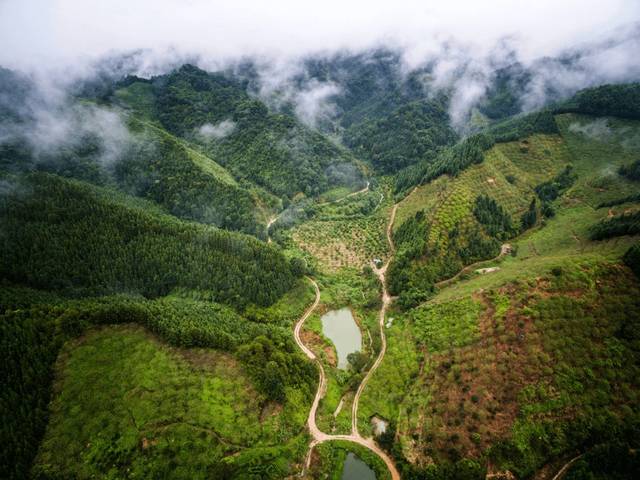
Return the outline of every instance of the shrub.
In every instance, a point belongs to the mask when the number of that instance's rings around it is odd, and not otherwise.
[[[632,213],[620,215],[600,221],[591,227],[590,232],[590,238],[593,240],[601,240],[613,237],[628,235],[634,235],[640,233],[640,210]]]
[[[524,231],[532,227],[537,223],[538,218],[538,214],[535,197],[531,202],[528,210],[522,215],[521,220],[521,230]]]
[[[634,245],[628,249],[623,258],[624,263],[640,278],[640,242]]]
[[[620,175],[624,176],[634,181],[640,181],[640,158],[629,165],[619,167],[619,171]]]

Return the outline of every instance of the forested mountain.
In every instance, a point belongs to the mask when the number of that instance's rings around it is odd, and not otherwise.
[[[0,269],[3,277],[15,282],[46,290],[67,290],[75,294],[96,294],[132,292],[154,297],[165,295],[177,288],[213,291],[214,300],[239,307],[252,303],[265,306],[272,303],[291,287],[294,279],[290,266],[278,252],[256,239],[193,223],[185,223],[153,210],[148,204],[133,202],[115,192],[93,188],[85,184],[46,174],[31,174],[8,185],[9,191],[3,195],[0,213],[3,227]]]
[[[400,50],[382,49],[305,56],[292,71],[268,84],[269,69],[253,58],[208,70],[173,60],[151,75],[134,75],[133,54],[65,86],[0,68],[0,323],[1,383],[0,476],[11,479],[106,478],[288,478],[301,472],[312,478],[339,478],[346,451],[357,451],[384,479],[394,464],[405,480],[478,480],[486,478],[550,478],[547,473],[576,458],[567,478],[623,478],[637,470],[639,322],[640,83],[601,85],[566,98],[569,87],[548,88],[541,108],[530,107],[538,69],[580,61],[578,56],[542,59],[527,67],[508,55],[478,80],[484,90],[462,107],[458,81],[479,75],[471,61],[458,63],[447,80],[436,60],[409,69]],[[338,368],[339,346],[325,329],[322,315],[348,306],[362,341],[347,357],[347,368]]]
[[[292,199],[298,192],[313,197],[332,187],[340,186],[357,187],[364,183],[360,169],[352,154],[343,148],[335,145],[318,133],[305,127],[294,116],[284,113],[271,113],[260,100],[249,96],[243,83],[220,73],[212,75],[189,64],[171,73],[145,81],[133,78],[127,79],[115,93],[118,100],[146,117],[156,121],[170,132],[200,146],[204,152],[226,168],[237,178],[257,184],[277,196]]]
[[[439,147],[453,143],[457,136],[449,124],[447,109],[449,100],[445,92],[435,91],[425,79],[430,71],[429,66],[408,72],[404,68],[400,52],[391,50],[380,49],[362,54],[346,54],[323,58],[310,58],[304,64],[305,74],[294,79],[301,89],[309,80],[335,84],[339,89],[332,99],[336,106],[335,119],[323,126],[328,130],[337,129],[342,135],[344,142],[359,156],[369,161],[380,173],[392,173],[423,158],[433,155]]]

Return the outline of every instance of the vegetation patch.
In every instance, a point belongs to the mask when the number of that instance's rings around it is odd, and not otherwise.
[[[626,269],[613,265],[593,265],[587,270],[559,270],[550,276],[526,283],[516,283],[483,293],[481,298],[486,307],[480,318],[477,338],[469,342],[467,333],[450,330],[457,342],[449,341],[450,347],[435,352],[405,403],[406,414],[398,426],[404,453],[416,465],[453,462],[470,457],[483,462],[489,461],[496,470],[509,469],[519,477],[528,475],[551,458],[576,448],[587,448],[590,443],[611,439],[610,428],[619,428],[634,417],[628,406],[637,402],[640,347],[634,332],[640,319],[640,309],[638,284]],[[444,317],[440,320],[443,328],[450,322]]]
[[[295,438],[303,427],[298,416],[289,411],[271,413],[262,418],[262,410],[269,406],[244,374],[237,361],[228,355],[208,350],[178,350],[165,347],[138,327],[120,326],[93,331],[65,348],[60,358],[50,421],[34,467],[34,474],[47,477],[84,477],[108,475],[122,477],[209,478],[213,477],[244,478],[258,468],[267,473],[283,475],[288,472],[291,460],[301,453]],[[249,458],[262,461],[258,467]]]

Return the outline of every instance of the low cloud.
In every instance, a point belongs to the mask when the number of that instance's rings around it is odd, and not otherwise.
[[[570,124],[569,131],[581,134],[595,140],[604,141],[612,135],[612,130],[610,127],[606,118],[601,118],[585,124],[577,122]]]
[[[63,88],[49,81],[43,82],[38,78],[17,77],[16,83],[24,95],[11,95],[11,89],[5,95],[1,106],[5,116],[0,124],[0,142],[4,143],[24,145],[29,150],[32,160],[38,163],[49,163],[78,154],[88,157],[108,170],[123,156],[134,141],[126,125],[124,113],[119,110],[81,102],[69,97]]]
[[[331,82],[319,82],[316,80],[312,80],[301,90],[294,95],[295,112],[299,119],[308,126],[315,127],[322,121],[330,121],[336,116],[336,105],[332,101],[341,91],[340,87],[336,84]]]
[[[214,139],[219,140],[224,138],[230,135],[235,131],[237,126],[236,123],[229,119],[227,119],[216,124],[206,123],[201,126],[198,130],[198,134],[206,140],[210,140]]]

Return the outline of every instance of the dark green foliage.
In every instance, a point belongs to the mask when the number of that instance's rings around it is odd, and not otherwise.
[[[640,234],[640,210],[632,213],[620,215],[605,219],[592,226],[590,230],[590,238],[593,240],[601,240],[614,237],[626,235],[633,235]]]
[[[65,338],[56,334],[52,325],[43,326],[38,320],[25,315],[21,318],[7,318],[0,315],[0,351],[3,357],[3,361],[0,367],[0,377],[3,387],[0,393],[0,440],[3,444],[0,454],[0,477],[17,480],[27,478],[31,463],[45,429],[48,417],[48,405],[50,397],[50,384],[52,377],[52,368],[60,348]]]
[[[312,363],[301,361],[295,345],[290,341],[283,339],[273,340],[264,336],[257,336],[252,341],[241,346],[238,350],[238,356],[246,367],[248,372],[263,392],[271,399],[281,402],[285,400],[285,387],[304,387],[313,383],[316,371]]]
[[[538,213],[536,199],[534,198],[531,203],[527,211],[522,215],[521,220],[521,231],[524,231],[536,225],[538,218]]]
[[[487,469],[476,460],[466,458],[460,459],[453,463],[449,463],[431,464],[424,468],[420,468],[408,463],[402,464],[402,478],[406,480],[485,480],[487,473]]]
[[[635,273],[638,278],[640,278],[640,243],[636,243],[636,244],[629,248],[625,254],[623,258],[624,263]]]
[[[274,249],[251,237],[226,232],[210,227],[181,222],[171,217],[149,211],[149,205],[132,205],[111,191],[93,188],[74,181],[68,181],[47,174],[34,174],[18,183],[13,193],[0,198],[0,221],[3,226],[0,238],[0,273],[9,280],[45,289],[65,290],[76,293],[140,292],[147,296],[161,296],[178,287],[212,291],[216,301],[236,306],[250,304],[269,305],[291,288],[294,278],[289,263]]]
[[[473,213],[478,222],[482,224],[489,235],[499,239],[504,240],[512,236],[515,232],[510,215],[493,199],[485,195],[479,195],[476,199],[475,204],[473,209]]]
[[[407,192],[413,186],[427,183],[444,174],[456,175],[471,165],[483,162],[483,153],[494,145],[494,138],[485,134],[476,134],[449,148],[445,148],[434,160],[424,160],[399,172],[396,178],[395,193]]]
[[[548,218],[552,218],[554,217],[556,213],[554,208],[552,204],[548,202],[543,202],[541,206],[541,213],[544,217]]]
[[[469,137],[454,146],[445,149],[434,159],[426,159],[399,172],[396,178],[395,191],[396,195],[407,191],[414,186],[427,183],[444,174],[455,175],[474,164],[482,163],[484,152],[490,149],[495,143],[512,141],[524,138],[535,133],[558,133],[558,129],[551,111],[544,110],[532,114],[520,116],[494,125],[480,133]]]
[[[640,193],[623,197],[618,199],[600,203],[597,207],[598,208],[610,207],[623,204],[628,203],[640,202]]]
[[[397,304],[404,309],[411,308],[428,300],[435,292],[434,283],[454,275],[466,265],[488,258],[494,257],[500,252],[500,241],[493,237],[489,237],[477,227],[467,230],[462,238],[457,225],[449,233],[449,243],[445,252],[438,244],[430,248],[426,245],[430,226],[423,212],[419,211],[399,227],[394,236],[397,252],[389,266],[387,279],[389,291],[399,297]]]
[[[541,111],[515,117],[498,123],[488,128],[486,133],[492,136],[496,143],[508,142],[522,139],[533,134],[555,134],[559,133],[553,114],[550,110],[541,110]]]
[[[550,202],[556,199],[574,183],[576,176],[573,172],[573,168],[571,165],[567,165],[563,171],[551,180],[540,184],[535,187],[535,190],[539,198],[544,202]]]
[[[390,452],[392,452],[394,445],[397,428],[395,421],[388,421],[384,432],[376,437],[376,441],[382,448]]]
[[[400,307],[404,310],[408,310],[425,302],[435,294],[435,289],[432,283],[430,285],[429,283],[409,288],[405,290],[401,290],[397,302]]]
[[[444,100],[434,100],[409,103],[389,115],[375,121],[365,122],[351,128],[345,136],[345,142],[360,156],[369,160],[378,170],[388,173],[395,172],[426,157],[432,157],[439,147],[451,144],[456,140],[456,134],[448,124],[448,117]]]
[[[71,98],[64,99],[56,110],[48,104],[43,93],[28,81],[10,82],[0,76],[0,96],[13,99],[6,102],[7,111],[3,113],[5,101],[0,100],[0,125],[7,121],[7,131],[13,133],[0,139],[0,170],[12,173],[37,170],[86,181],[101,186],[112,185],[134,195],[151,199],[176,216],[213,224],[222,228],[241,231],[258,236],[263,235],[264,229],[256,217],[257,202],[249,191],[235,183],[230,175],[211,160],[149,121],[153,107],[152,102],[151,83],[134,78],[128,79],[120,84],[129,88],[129,95],[121,95],[133,104],[136,115],[125,116],[120,109]],[[49,112],[71,131],[45,148],[38,144],[31,133],[38,125],[38,116],[43,111]],[[114,134],[98,131],[94,117],[106,116],[118,124]]]
[[[556,109],[556,113],[579,113],[600,116],[614,116],[635,119],[640,119],[640,83],[629,83],[631,84],[609,85],[605,85],[580,91],[574,97],[567,101],[560,104]]]
[[[622,175],[634,181],[640,181],[640,159],[635,161],[629,165],[624,165],[620,167],[619,171],[620,175]]]
[[[200,145],[204,151],[234,174],[236,178],[247,180],[264,187],[276,195],[291,197],[300,192],[310,196],[319,194],[335,185],[348,185],[362,183],[362,175],[355,166],[353,157],[345,150],[335,145],[322,135],[303,126],[292,116],[287,114],[272,114],[262,102],[250,96],[246,91],[247,85],[224,75],[209,73],[190,65],[186,65],[172,73],[154,78],[152,82],[152,115],[170,132]],[[233,127],[226,136],[219,138],[205,138],[197,132],[205,124],[216,125],[224,121],[232,122]],[[127,101],[127,95],[120,95],[120,99]]]
[[[406,76],[401,74],[402,60],[400,52],[383,49],[356,54],[348,54],[340,53],[330,58],[311,58],[305,61],[306,73],[301,79],[301,87],[309,77],[322,82],[334,82],[341,86],[342,92],[334,98],[340,114],[337,120],[344,129],[348,130],[353,126],[386,117],[403,105],[424,97],[424,86],[419,72],[413,72]]]
[[[208,302],[201,302],[178,298],[147,300],[140,297],[119,296],[41,304],[54,298],[45,292],[9,287],[11,302],[22,307],[14,310],[9,304],[0,305],[5,315],[0,314],[0,352],[4,360],[0,369],[0,379],[4,387],[0,394],[1,418],[0,439],[4,446],[0,460],[0,477],[20,479],[25,478],[47,422],[51,383],[53,379],[53,365],[63,342],[80,335],[89,327],[97,325],[134,322],[143,325],[173,345],[181,347],[208,347],[234,352],[241,346],[238,354],[249,374],[255,378],[257,387],[269,398],[279,401],[284,401],[283,391],[285,387],[300,388],[308,394],[315,380],[315,371],[312,365],[301,358],[286,328],[250,322],[227,307]],[[266,363],[253,363],[244,353],[247,346],[257,343],[271,347],[264,357]]]
[[[197,128],[206,123],[218,123],[237,111],[253,111],[260,117],[264,117],[267,113],[266,108],[257,101],[253,101],[245,94],[243,85],[236,81],[219,73],[208,73],[192,65],[184,65],[179,69],[167,75],[157,77],[152,80],[153,90],[155,98],[155,115],[167,130],[180,136],[190,135]]]
[[[356,351],[348,354],[347,359],[349,364],[351,368],[354,372],[360,372],[367,366],[368,360],[368,356],[364,353],[360,351]]]
[[[420,257],[424,254],[426,247],[426,242],[428,235],[429,229],[427,221],[425,217],[424,211],[418,211],[415,215],[401,224],[394,234],[394,242],[398,247],[398,253],[403,257],[410,259],[415,259]]]
[[[636,437],[626,441],[617,438],[610,442],[596,445],[592,448],[572,466],[564,477],[565,480],[583,480],[636,479],[640,474],[640,457],[637,452],[640,429],[636,425],[636,430],[630,433]]]
[[[127,155],[114,168],[115,179],[120,188],[132,194],[150,199],[166,208],[171,213],[179,217],[215,225],[221,228],[240,231],[260,237],[264,236],[264,228],[255,217],[257,206],[252,196],[246,189],[205,171],[195,163],[193,157],[201,154],[191,151],[182,142],[161,130],[151,127],[145,128],[142,123],[131,121],[132,128],[140,131],[140,139],[130,149]],[[201,157],[203,162],[210,161],[205,157]]]

